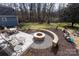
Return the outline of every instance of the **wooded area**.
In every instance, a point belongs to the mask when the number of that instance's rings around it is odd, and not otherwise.
[[[19,18],[19,21],[22,22],[32,22],[45,23],[50,24],[50,22],[57,21],[62,22],[60,21],[67,22],[71,22],[73,27],[74,23],[78,23],[79,21],[79,4],[78,3],[74,4],[76,3],[71,4],[73,3],[1,3],[0,5],[3,6],[7,6],[13,8],[16,13],[16,14]]]
[[[41,23],[45,22],[50,23],[50,21],[51,21],[53,17],[58,17],[56,15],[57,11],[55,11],[55,6],[56,8],[55,3],[5,3],[0,5],[3,5],[14,8],[15,12],[16,10],[16,15],[18,15],[20,19],[21,22],[29,21],[32,22],[39,22]],[[64,4],[58,4],[60,5],[56,7],[59,7],[61,10],[61,6],[64,6]]]

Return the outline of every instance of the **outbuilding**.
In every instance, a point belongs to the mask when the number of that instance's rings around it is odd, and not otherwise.
[[[0,27],[14,27],[18,25],[18,16],[17,18],[16,13],[14,9],[10,7],[4,6],[0,6]]]

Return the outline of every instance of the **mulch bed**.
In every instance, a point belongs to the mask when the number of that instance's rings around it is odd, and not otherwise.
[[[75,44],[69,42],[64,38],[63,33],[61,30],[52,29],[48,29],[50,30],[57,34],[59,38],[59,41],[57,47],[52,47],[45,49],[32,49],[32,48],[27,52],[29,53],[24,52],[27,53],[23,56],[78,56],[79,55],[79,51],[77,49],[76,51]],[[31,32],[30,30],[29,34]]]

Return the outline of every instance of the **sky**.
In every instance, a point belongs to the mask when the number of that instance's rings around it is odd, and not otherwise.
[[[59,4],[62,4],[62,8],[63,7],[63,3],[56,3],[55,6],[55,10],[58,10],[59,6]],[[68,4],[69,3],[64,3],[65,8]]]
[[[57,11],[59,7],[59,4],[61,4],[63,8],[63,3],[55,3],[54,11]],[[0,3],[0,4],[8,6],[9,2],[8,4],[6,3]],[[64,3],[65,7],[67,7],[65,6],[69,3]],[[28,8],[29,8],[29,7],[28,6]]]

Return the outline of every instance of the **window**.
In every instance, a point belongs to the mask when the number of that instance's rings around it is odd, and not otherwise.
[[[7,21],[7,18],[6,17],[2,17],[2,21]]]

